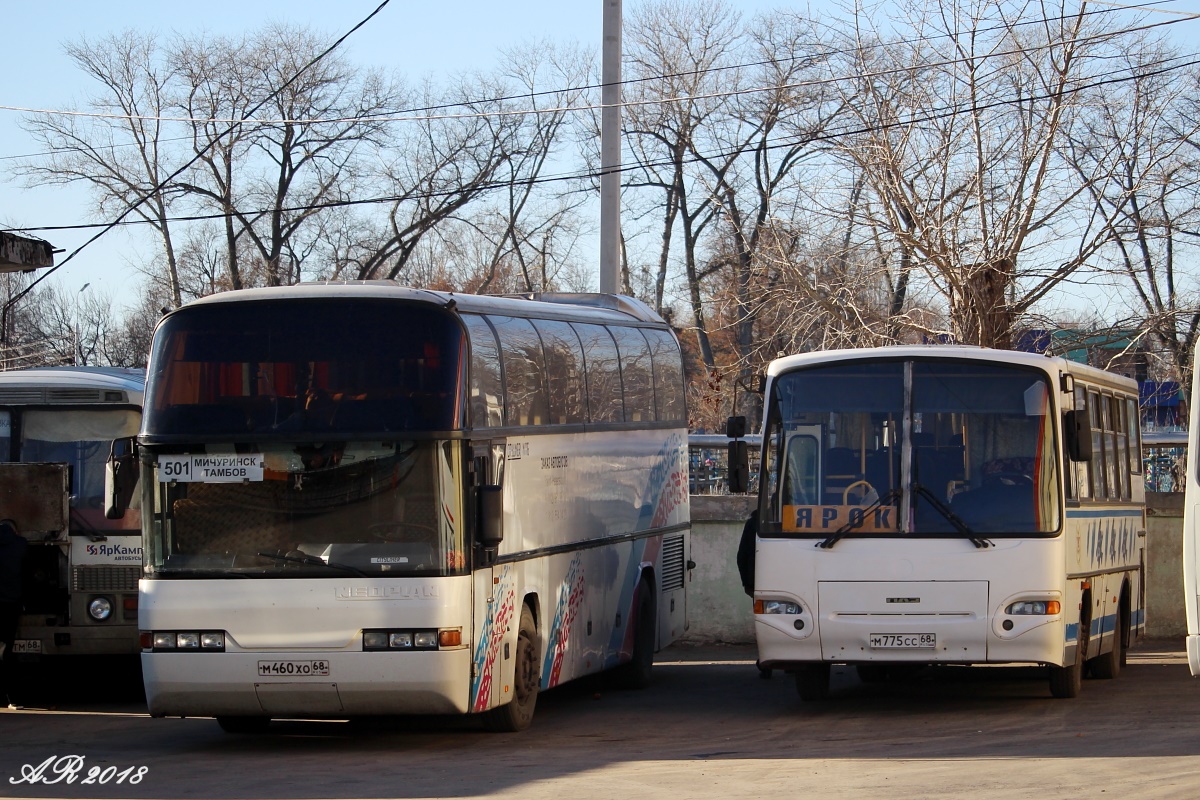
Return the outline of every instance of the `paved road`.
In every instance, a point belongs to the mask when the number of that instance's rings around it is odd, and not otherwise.
[[[388,720],[365,724],[306,721],[274,722],[269,733],[255,737],[223,734],[211,719],[149,719],[137,699],[103,703],[76,696],[49,707],[0,712],[0,796],[83,798],[407,798],[428,797],[567,798],[714,797],[861,798],[1200,798],[1200,681],[1190,678],[1178,641],[1139,645],[1118,681],[1086,681],[1081,697],[1067,701],[1050,699],[1043,670],[1003,668],[942,668],[905,682],[865,685],[849,670],[835,669],[832,699],[823,704],[802,704],[787,678],[759,679],[748,648],[669,649],[659,656],[653,688],[642,692],[609,691],[599,680],[562,687],[541,696],[534,726],[520,735],[487,734],[472,719]],[[139,784],[10,783],[52,756],[83,755],[82,777],[93,767],[132,778],[145,766]]]

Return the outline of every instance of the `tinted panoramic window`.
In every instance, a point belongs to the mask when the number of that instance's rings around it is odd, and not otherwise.
[[[439,309],[424,305],[348,298],[294,299],[250,303],[236,302],[190,306],[166,318],[156,332],[150,364],[148,393],[155,403],[146,409],[145,434],[230,437],[285,434],[325,436],[346,433],[370,433],[451,429],[461,425],[458,386],[463,335],[458,320]]]
[[[472,315],[463,315],[462,320],[467,329],[471,347],[470,379],[468,389],[468,402],[470,413],[470,425],[474,427],[495,427],[503,425],[504,397],[498,344],[492,328],[483,317]]]
[[[583,423],[587,421],[587,403],[582,350],[580,341],[569,323],[550,320],[539,320],[534,323],[541,336],[544,348],[547,385],[549,392],[551,421],[555,424]]]
[[[674,337],[667,331],[655,329],[640,329],[650,345],[655,377],[655,387],[657,418],[662,421],[686,421],[686,408],[684,398],[684,382],[679,345]]]
[[[625,418],[622,397],[621,370],[615,343],[607,328],[593,324],[575,323],[571,326],[577,331],[583,346],[587,375],[587,382],[591,423],[622,422]]]
[[[506,422],[510,425],[544,425],[550,423],[547,391],[544,379],[544,356],[541,340],[531,322],[527,319],[496,316],[489,317],[498,334],[504,371],[505,392],[507,401]]]

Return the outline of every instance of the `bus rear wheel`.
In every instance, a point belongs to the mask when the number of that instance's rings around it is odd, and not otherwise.
[[[533,718],[540,682],[536,626],[529,606],[523,604],[515,654],[514,675],[514,692],[512,700],[506,704],[484,712],[481,719],[486,730],[496,732],[517,732],[529,727]]]
[[[1120,606],[1110,651],[1099,656],[1089,662],[1090,673],[1094,678],[1103,679],[1114,679],[1118,677],[1126,659],[1125,648],[1128,626],[1126,604],[1122,602]]]
[[[630,622],[634,627],[634,642],[631,660],[617,668],[614,677],[618,688],[639,690],[646,688],[650,685],[656,639],[656,606],[652,581],[644,577],[639,583],[634,615]]]

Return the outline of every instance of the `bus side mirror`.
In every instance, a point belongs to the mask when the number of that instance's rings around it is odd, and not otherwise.
[[[1073,462],[1082,462],[1091,461],[1093,454],[1091,433],[1087,415],[1084,411],[1072,410],[1064,413],[1064,431],[1068,456]]]
[[[503,542],[503,494],[502,487],[498,485],[484,485],[477,488],[478,513],[477,517],[476,538],[478,544],[486,548],[496,548]]]
[[[732,416],[727,419],[726,434],[731,439],[743,438],[746,434],[747,421],[745,416]]]
[[[729,442],[728,447],[728,469],[727,478],[728,492],[733,493],[744,493],[748,491],[749,485],[749,466],[748,447],[746,442],[738,440]]]
[[[105,466],[104,510],[106,519],[122,519],[131,502],[138,478],[137,465],[137,457],[134,438],[130,437],[115,440],[111,443],[109,456]]]

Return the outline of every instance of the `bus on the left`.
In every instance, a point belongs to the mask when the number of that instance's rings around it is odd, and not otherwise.
[[[135,656],[138,652],[138,583],[142,569],[140,504],[132,492],[136,473],[130,453],[139,428],[145,379],[145,370],[101,367],[44,367],[0,372],[0,519],[11,519],[20,535],[29,541],[23,561],[22,608],[12,654],[18,663],[62,656]],[[111,495],[122,482],[130,502],[113,503]],[[119,476],[106,469],[106,464],[114,464]]]

